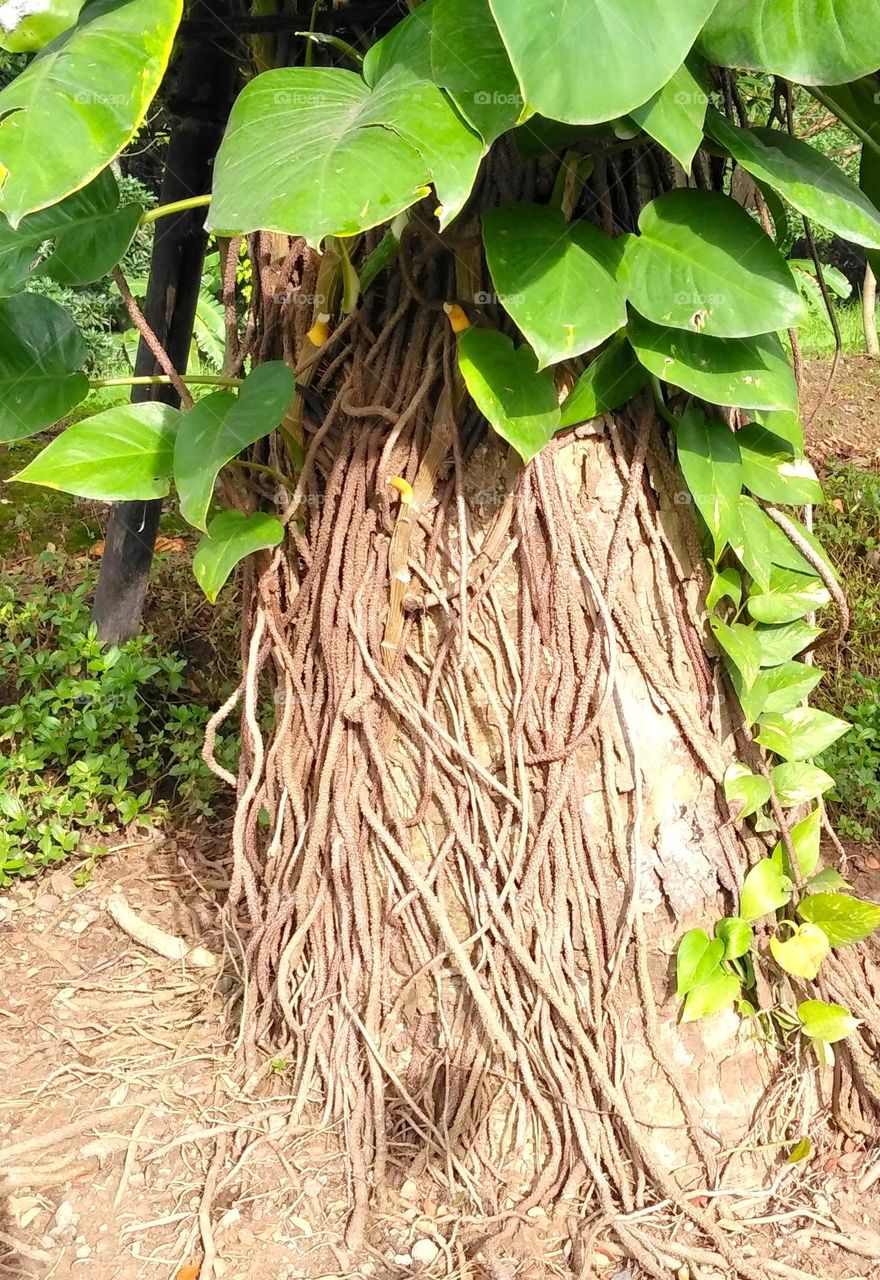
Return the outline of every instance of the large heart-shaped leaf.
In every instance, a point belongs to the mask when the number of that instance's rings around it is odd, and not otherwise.
[[[188,522],[204,530],[216,479],[220,469],[243,450],[276,428],[282,420],[294,395],[296,381],[291,371],[280,361],[272,361],[258,366],[246,379],[237,396],[225,391],[216,392],[199,401],[183,418],[177,434],[174,452],[174,477],[179,499],[181,513]]]
[[[685,1023],[713,1015],[732,1003],[740,992],[741,988],[740,980],[732,974],[718,971],[709,980],[687,994],[681,1020]]]
[[[714,616],[711,620],[711,629],[718,644],[734,665],[741,676],[745,689],[750,689],[757,677],[760,670],[761,650],[760,641],[754,630],[740,623],[727,624]]]
[[[801,505],[821,503],[823,496],[822,487],[809,460],[796,456],[794,449],[784,440],[758,424],[749,424],[736,434],[742,460],[744,485],[756,496],[770,502]]]
[[[131,244],[142,215],[142,208],[134,203],[119,209],[119,190],[112,171],[107,169],[84,188],[72,194],[59,204],[29,215],[14,230],[5,217],[0,214],[0,294],[16,292],[32,272],[49,276],[64,285],[85,285],[102,278],[119,262]],[[41,249],[49,240],[54,241],[54,251],[37,265]]]
[[[71,426],[55,439],[13,479],[63,491],[82,497],[103,501],[146,500],[163,497],[168,493],[173,466],[174,436],[181,415],[178,411],[157,401],[111,408]]]
[[[525,344],[516,349],[511,340],[499,332],[472,328],[466,331],[459,340],[459,366],[469,391],[481,412],[496,432],[511,444],[525,462],[530,461],[560,428],[560,414],[553,376],[547,371],[539,371],[534,353]]]
[[[852,727],[849,723],[816,708],[800,707],[785,713],[770,713],[760,718],[761,732],[756,738],[757,742],[786,760],[792,761],[809,760],[819,755]]]
[[[722,940],[710,940],[703,929],[693,929],[685,933],[679,944],[676,963],[677,985],[676,995],[680,998],[710,978],[718,968],[724,955],[725,946]]]
[[[370,49],[364,63],[364,78],[372,86],[394,67],[404,67],[418,79],[432,80],[449,93],[461,114],[486,141],[490,142],[515,125],[522,111],[523,101],[509,58],[486,0],[427,0]]]
[[[630,113],[634,121],[676,158],[686,171],[690,172],[694,156],[703,143],[704,123],[708,98],[701,84],[687,65],[682,65],[667,83],[645,103]]]
[[[771,668],[787,662],[814,642],[823,633],[821,628],[803,621],[795,621],[788,625],[759,627],[756,632],[760,636],[762,651],[762,667]]]
[[[640,235],[630,241],[627,253],[628,295],[638,312],[654,323],[719,337],[749,337],[792,327],[804,321],[807,311],[788,266],[772,240],[739,204],[723,194],[679,188],[659,197],[646,206],[639,219]]]
[[[734,761],[728,768],[724,776],[724,785],[725,797],[735,814],[735,820],[741,820],[755,813],[771,798],[771,783],[760,774],[755,774],[742,762]]]
[[[801,1020],[801,1030],[805,1036],[830,1044],[840,1041],[857,1029],[860,1023],[844,1006],[818,1000],[807,1000],[798,1005],[798,1014]]]
[[[771,781],[780,804],[784,808],[791,808],[804,804],[819,797],[835,785],[832,777],[814,765],[804,762],[789,762],[776,766],[771,772]]]
[[[0,47],[11,52],[22,53],[36,52],[74,24],[85,0],[7,0],[0,8]]]
[[[57,422],[88,394],[88,380],[81,370],[86,357],[86,348],[80,332],[65,309],[43,296],[25,294],[9,298],[0,298],[0,442],[7,442],[28,436]]]
[[[768,587],[773,565],[815,578],[815,569],[793,545],[784,532],[774,523],[751,497],[743,493],[739,503],[739,513],[744,545],[734,542],[735,549],[755,581],[764,589]],[[790,521],[797,531],[821,557],[828,571],[836,576],[817,540],[796,520],[789,515]]]
[[[276,546],[281,542],[284,536],[284,527],[278,518],[259,512],[249,515],[240,511],[223,511],[211,521],[207,531],[201,539],[194,555],[193,568],[196,579],[210,602],[215,603],[220,591],[234,568],[243,559],[257,551]]]
[[[701,411],[695,408],[687,411],[678,422],[676,434],[678,460],[692,497],[712,536],[716,557],[721,553],[733,533],[742,482],[742,471],[736,437],[726,425],[719,421],[709,421]]]
[[[745,408],[781,408],[797,410],[798,397],[794,376],[780,341],[774,333],[748,339],[721,339],[655,325],[632,311],[627,335],[640,360],[654,376],[681,388],[710,403]]]
[[[801,874],[805,878],[811,876],[819,863],[822,819],[822,809],[817,805],[808,816],[792,827],[789,834]],[[771,856],[773,862],[783,874],[792,876],[791,860],[784,840],[779,840]]]
[[[816,925],[804,924],[795,929],[794,933],[784,940],[774,936],[770,940],[770,949],[774,958],[783,970],[792,975],[810,980],[816,978],[822,963],[831,950],[827,937]]]
[[[25,215],[57,203],[95,177],[130,142],[163,78],[182,11],[182,0],[93,0],[83,10],[76,25],[46,46],[17,78],[0,92],[0,163],[7,171],[0,193],[0,207],[14,227]]]
[[[751,617],[761,623],[774,625],[792,622],[828,605],[831,598],[827,589],[814,573],[807,575],[773,566],[771,570],[768,586],[749,595],[747,606]]]
[[[600,123],[628,113],[665,85],[684,61],[716,0],[677,0],[673,6],[658,0],[560,0],[537,11],[533,0],[489,0],[528,107],[551,119],[573,123]]]
[[[802,919],[820,927],[827,936],[832,946],[852,945],[864,940],[880,926],[880,905],[838,893],[808,895],[798,906],[798,913]]]
[[[531,204],[519,204],[487,212],[483,218],[483,231],[489,268],[499,299],[530,343],[542,368],[593,349],[627,323],[625,294],[614,276],[619,256],[610,239],[603,232],[583,222],[568,224],[559,209]]]
[[[747,954],[751,948],[753,941],[753,929],[746,921],[738,917],[727,917],[716,922],[714,930],[715,936],[723,942],[725,947],[724,960],[730,960],[738,959]]]
[[[561,426],[566,427],[588,421],[604,413],[626,404],[644,388],[648,381],[648,373],[639,362],[625,337],[621,336],[612,341],[600,355],[588,366],[561,407]]]
[[[778,909],[786,905],[791,897],[792,883],[768,857],[758,862],[747,874],[742,887],[740,905],[740,917],[747,921],[751,921]]]
[[[401,67],[390,72],[371,90],[359,75],[338,69],[287,68],[263,73],[248,84],[235,103],[215,167],[214,194],[208,224],[218,234],[264,229],[302,236],[317,248],[327,235],[349,236],[388,221],[427,193],[428,184],[434,180],[446,223],[458,212],[472,186],[484,149],[483,141],[462,122],[437,85],[413,78]]]
[[[754,722],[763,713],[791,711],[806,699],[822,678],[823,673],[821,669],[797,662],[789,661],[763,671],[756,679],[748,692],[748,705],[744,708],[747,712],[750,722]],[[762,664],[764,659],[763,631],[757,630],[751,633],[757,637]]]
[[[719,113],[710,108],[707,117],[707,128],[712,137],[729,151],[735,160],[757,180],[774,188],[796,209],[811,220],[864,247],[880,249],[880,213],[854,182],[826,157],[808,144],[781,131],[764,128],[742,129],[731,124]]]
[[[774,74],[802,84],[838,84],[855,79],[880,67],[880,6],[876,0],[719,0],[700,38],[699,45],[711,62],[724,67],[738,67]]]

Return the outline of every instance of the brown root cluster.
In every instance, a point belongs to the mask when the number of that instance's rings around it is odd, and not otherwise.
[[[589,1275],[591,1246],[600,1234],[616,1240],[649,1276],[666,1276],[674,1258],[756,1280],[769,1273],[726,1235],[700,1191],[717,1187],[726,1151],[698,1114],[670,1035],[668,955],[658,958],[646,900],[676,936],[679,901],[653,856],[649,789],[665,763],[649,756],[633,688],[672,724],[678,750],[697,779],[709,856],[696,910],[741,883],[750,843],[731,823],[719,786],[732,751],[726,696],[703,649],[698,546],[678,507],[672,457],[648,400],[556,439],[526,470],[516,466],[465,405],[455,366],[455,342],[441,305],[482,282],[465,239],[450,247],[424,226],[404,237],[401,269],[308,361],[304,310],[285,303],[274,339],[311,374],[295,490],[265,490],[288,522],[288,543],[249,578],[244,679],[214,724],[242,704],[243,746],[226,925],[241,978],[241,1038],[249,1068],[259,1074],[276,1054],[290,1063],[291,1125],[317,1116],[343,1133],[350,1175],[349,1245],[357,1250],[388,1187],[412,1177],[462,1209],[462,1243],[486,1263],[516,1254],[515,1231],[538,1206],[549,1214],[548,1233],[568,1239],[574,1274]],[[692,1162],[686,1181],[674,1175],[652,1134],[631,1053],[635,1042],[647,1053],[678,1118]],[[866,1049],[849,1059],[860,1089],[837,1082],[853,1126],[873,1124],[865,1099],[875,1091]],[[318,266],[301,248],[281,267],[281,284],[313,292]],[[827,984],[877,1027],[877,1017],[838,965]],[[406,479],[415,491],[405,545],[399,537],[401,507],[390,477]],[[387,641],[395,573],[400,583],[400,640]],[[658,1209],[692,1224],[671,1248]],[[261,463],[291,471],[279,440]],[[603,477],[602,520],[588,478]]]

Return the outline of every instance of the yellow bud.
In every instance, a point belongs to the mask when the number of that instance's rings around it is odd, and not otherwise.
[[[413,489],[409,482],[400,477],[391,477],[388,482],[399,494],[402,505],[410,505],[413,500]]]
[[[459,334],[465,331],[471,327],[471,323],[461,306],[456,303],[445,303],[443,309],[448,318],[454,333]]]
[[[314,324],[307,334],[307,338],[314,346],[319,347],[323,346],[329,338],[330,334],[329,322],[330,318],[329,314],[322,313],[317,318]]]

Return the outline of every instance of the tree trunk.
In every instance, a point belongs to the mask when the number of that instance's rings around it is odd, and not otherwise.
[[[866,265],[862,296],[862,309],[867,355],[874,357],[880,356],[880,340],[878,334],[876,311],[877,301],[877,281],[872,265],[869,261]]]
[[[684,931],[731,913],[747,862],[767,846],[733,825],[721,785],[726,766],[748,748],[718,660],[705,655],[705,572],[688,498],[649,398],[559,436],[524,470],[463,397],[444,302],[455,298],[484,323],[505,324],[500,310],[471,304],[488,296],[472,218],[445,241],[416,222],[401,242],[402,263],[316,356],[305,337],[313,317],[289,298],[263,325],[284,333],[323,420],[303,419],[305,454],[295,498],[279,488],[277,506],[291,515],[288,542],[246,579],[248,658],[243,683],[243,745],[228,918],[243,949],[242,1044],[255,1070],[272,1044],[290,1066],[278,1087],[292,1096],[291,1127],[315,1116],[344,1134],[350,1192],[348,1246],[383,1245],[383,1214],[404,1180],[416,1183],[419,1203],[456,1205],[462,1246],[497,1276],[570,1246],[574,1274],[589,1274],[590,1224],[600,1223],[646,1274],[664,1276],[684,1257],[754,1279],[764,1276],[692,1196],[720,1180],[754,1179],[754,1162],[799,1141],[826,1084],[805,1054],[798,1072],[777,1073],[773,1055],[732,1009],[707,1021],[677,1026],[673,955]],[[662,1222],[635,1212],[660,1200],[692,1222],[695,1234],[667,1248]],[[303,297],[315,296],[315,256],[295,244],[293,282]],[[280,441],[263,461],[290,470]]]

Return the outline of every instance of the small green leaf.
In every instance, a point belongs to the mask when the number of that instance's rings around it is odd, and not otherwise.
[[[69,427],[51,442],[14,479],[100,501],[147,500],[163,497],[168,493],[173,466],[174,435],[181,416],[178,410],[158,402],[119,405]]]
[[[747,338],[795,326],[806,320],[806,309],[787,263],[757,222],[736,202],[724,194],[680,188],[659,196],[645,207],[639,219],[640,235],[632,239],[627,250],[628,295],[637,312],[655,324],[722,338]]]
[[[515,349],[510,339],[499,332],[470,327],[459,339],[459,365],[469,392],[483,415],[498,434],[515,448],[525,462],[530,461],[560,428],[560,415],[553,375],[548,371],[538,371],[536,357],[527,345]]]
[[[715,617],[710,617],[710,623],[713,634],[720,647],[730,659],[741,675],[745,688],[749,689],[754,683],[760,670],[761,656],[760,640],[754,630],[740,623],[727,624]]]
[[[625,405],[647,386],[649,376],[623,335],[612,340],[602,353],[588,366],[561,407],[561,424],[563,428],[589,421],[606,412]]]
[[[803,574],[773,566],[767,589],[750,594],[747,603],[749,613],[756,621],[767,624],[782,624],[794,621],[828,605],[831,598],[827,589],[817,577]]]
[[[687,932],[682,938],[677,951],[677,996],[682,997],[709,979],[719,967],[725,949],[723,942],[710,940],[707,934],[702,929],[694,929]]]
[[[821,928],[827,936],[831,945],[836,947],[855,944],[869,937],[880,925],[880,905],[840,893],[818,893],[804,898],[798,906],[798,913],[802,919]]]
[[[737,162],[757,180],[774,188],[800,213],[812,221],[829,228],[845,239],[868,248],[880,248],[880,213],[854,183],[828,157],[806,143],[782,131],[764,128],[742,129],[731,124],[717,111],[710,109],[707,115],[707,130],[716,141],[726,148]]]
[[[821,809],[817,806],[808,816],[791,828],[790,837],[796,854],[801,875],[806,878],[811,875],[818,864],[820,852],[821,822]],[[784,875],[791,876],[792,869],[788,852],[784,840],[779,840],[771,856],[773,862]]]
[[[851,728],[850,724],[821,710],[807,707],[800,707],[786,713],[770,713],[760,718],[761,732],[755,740],[761,745],[774,752],[785,760],[809,760],[820,754]]]
[[[799,706],[820,681],[823,674],[821,670],[795,662],[788,662],[772,668],[762,670],[748,691],[748,712],[751,724],[763,714],[773,712],[785,712]],[[763,662],[763,644],[761,631],[754,631],[758,644],[760,661]]]
[[[850,890],[852,886],[844,878],[836,868],[827,867],[810,878],[807,884],[808,893],[819,893],[828,890],[832,891],[841,890]]]
[[[182,0],[92,0],[83,10],[76,25],[52,40],[0,94],[0,163],[7,171],[0,194],[0,207],[15,227],[25,215],[58,203],[100,173],[131,140],[163,79],[182,10]]]
[[[775,767],[771,772],[771,780],[779,802],[783,808],[793,808],[817,798],[833,787],[834,781],[826,772],[811,764],[803,762],[789,762]]]
[[[235,566],[243,559],[257,551],[276,546],[284,539],[284,527],[277,518],[261,512],[246,516],[245,512],[228,510],[220,513],[210,522],[207,533],[201,538],[193,559],[193,570],[197,581],[210,603],[215,603],[219,593]]]
[[[632,311],[628,328],[629,339],[639,359],[653,375],[709,403],[751,409],[798,409],[798,396],[793,373],[779,338],[774,333],[747,339],[722,339],[656,325]]]
[[[835,1043],[843,1039],[859,1026],[860,1022],[843,1006],[818,1000],[807,1000],[798,1005],[797,1012],[802,1024],[801,1029],[806,1036],[829,1044]]]
[[[831,949],[827,938],[821,929],[809,924],[803,924],[797,928],[789,938],[783,941],[774,936],[770,940],[770,951],[777,962],[788,974],[810,980],[815,979],[823,961],[829,953]]]
[[[769,858],[764,858],[747,873],[741,893],[740,917],[748,921],[759,918],[786,905],[791,897],[791,882]]]
[[[567,223],[560,209],[532,204],[515,204],[483,214],[483,232],[489,270],[501,303],[517,324],[537,356],[541,368],[592,350],[627,323],[625,294],[615,278],[617,255],[613,241],[587,222]]]
[[[731,599],[735,608],[739,608],[742,598],[742,584],[738,571],[731,567],[714,572],[706,602],[707,609],[712,612],[723,599]]]
[[[0,299],[0,444],[26,437],[55,423],[86,397],[89,388],[88,379],[80,370],[86,358],[86,347],[80,332],[65,309],[47,298],[37,295],[24,294]]]
[[[732,974],[718,972],[708,981],[688,993],[685,1002],[681,1022],[686,1023],[713,1015],[732,1003],[742,990],[740,980]]]
[[[808,459],[796,457],[794,450],[787,442],[758,424],[749,424],[736,434],[742,458],[744,484],[754,495],[767,501],[797,505],[821,503],[823,496],[822,488]]]
[[[722,422],[709,420],[700,410],[693,408],[683,414],[676,427],[677,452],[679,464],[695,503],[712,535],[716,558],[730,539],[735,525],[737,506],[743,476],[735,434]]]
[[[810,1157],[812,1153],[813,1149],[811,1141],[808,1137],[803,1137],[796,1145],[787,1157],[786,1163],[793,1164],[798,1163]]]
[[[663,147],[675,157],[686,171],[690,172],[695,154],[703,143],[703,128],[708,98],[702,86],[687,65],[682,65],[667,83],[644,104],[630,112],[632,119]]]
[[[787,625],[772,627],[758,627],[756,633],[760,636],[762,653],[762,667],[768,668],[780,665],[788,661],[812,644],[823,633],[820,627],[798,620]]]
[[[282,420],[291,403],[295,390],[295,376],[281,361],[271,361],[258,366],[248,375],[237,396],[227,391],[216,392],[199,401],[182,419],[176,438],[174,454],[174,477],[183,517],[197,528],[204,529],[217,475],[223,466],[249,446],[276,428]]]
[[[748,954],[752,946],[753,940],[753,929],[748,922],[738,917],[721,918],[716,924],[714,931],[716,937],[724,943],[724,960],[729,961],[738,959]]]
[[[732,810],[736,809],[735,820],[739,821],[751,815],[761,808],[771,797],[771,786],[769,781],[761,775],[753,773],[748,767],[739,761],[734,761],[728,768],[724,777],[725,797]]]

